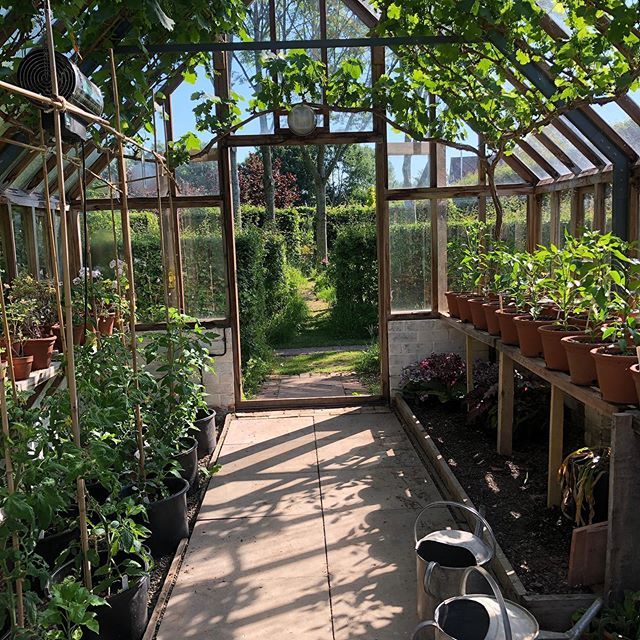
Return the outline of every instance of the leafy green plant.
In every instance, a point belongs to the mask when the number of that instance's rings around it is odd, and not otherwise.
[[[50,334],[52,326],[58,322],[55,286],[53,281],[45,279],[38,280],[28,273],[22,273],[13,279],[9,295],[10,301],[19,301],[30,306],[30,322],[29,331],[30,337],[42,337]]]
[[[640,592],[634,592],[626,591],[621,602],[616,602],[604,607],[598,614],[592,623],[586,636],[590,640],[600,640],[608,634],[611,640],[640,640]]]

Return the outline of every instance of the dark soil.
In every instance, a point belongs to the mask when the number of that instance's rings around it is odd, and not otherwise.
[[[540,425],[534,436],[514,441],[514,454],[508,457],[495,453],[496,435],[494,430],[483,430],[466,425],[466,412],[463,404],[452,408],[436,404],[412,403],[412,409],[434,441],[457,478],[477,508],[484,508],[486,518],[493,529],[498,542],[528,591],[543,594],[579,592],[585,589],[568,586],[567,580],[568,564],[573,524],[561,514],[559,508],[548,509],[546,504],[547,482],[548,425]],[[583,445],[583,432],[568,422],[565,426],[565,455]]]
[[[148,603],[150,617],[154,609],[167,576],[175,554],[168,554],[154,560],[154,567],[150,577],[150,583]],[[189,531],[192,532],[208,485],[208,481],[200,471],[199,481],[200,480],[198,491],[187,497],[187,504],[189,524]],[[226,414],[217,410],[216,419],[217,434],[220,438]],[[199,464],[205,466],[209,461],[209,457],[199,459]]]

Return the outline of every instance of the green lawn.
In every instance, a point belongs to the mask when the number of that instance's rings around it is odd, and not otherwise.
[[[275,365],[272,371],[272,375],[299,375],[309,373],[325,374],[336,373],[353,373],[356,369],[356,365],[363,352],[358,351],[347,351],[345,352],[326,352],[306,354],[284,357],[275,356]]]

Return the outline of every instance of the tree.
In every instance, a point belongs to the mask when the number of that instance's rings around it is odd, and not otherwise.
[[[238,166],[238,173],[241,203],[246,204],[265,206],[266,202],[263,179],[265,168],[261,152],[251,154]],[[295,175],[281,171],[281,160],[277,158],[272,162],[271,175],[274,185],[274,203],[276,208],[285,208],[294,206],[299,198]],[[267,219],[272,220],[269,211],[265,207]]]
[[[364,204],[368,202],[371,188],[375,186],[376,169],[375,164],[375,152],[371,147],[360,145],[350,145],[338,162],[333,172],[330,176],[327,187],[329,202],[333,205],[342,205],[352,202],[356,202]]]

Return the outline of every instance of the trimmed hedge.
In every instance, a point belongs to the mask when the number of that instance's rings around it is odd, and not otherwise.
[[[336,326],[346,335],[356,337],[366,336],[369,327],[378,325],[378,273],[376,232],[375,225],[361,224],[342,228],[338,231],[329,266],[329,276],[335,289],[336,303],[332,311]]]

